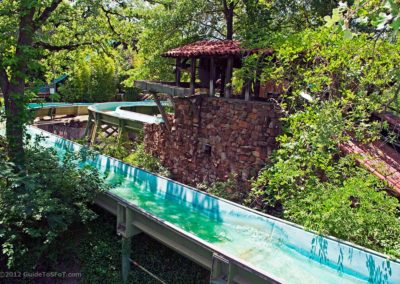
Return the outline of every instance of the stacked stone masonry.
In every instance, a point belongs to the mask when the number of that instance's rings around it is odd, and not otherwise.
[[[245,101],[201,96],[194,96],[189,98],[178,98],[174,99],[175,109],[175,114],[169,117],[171,128],[170,133],[163,125],[147,124],[144,128],[144,136],[145,146],[148,151],[161,159],[162,164],[170,169],[175,179],[184,183],[194,185],[201,182],[211,182],[219,180],[226,180],[230,174],[237,174],[240,179],[244,181],[256,175],[265,164],[272,152],[277,147],[276,138],[280,132],[281,126],[279,109],[274,103],[258,102],[249,102]]]

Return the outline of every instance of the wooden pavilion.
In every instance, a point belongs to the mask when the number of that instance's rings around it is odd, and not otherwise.
[[[222,97],[230,98],[233,94],[232,85],[232,77],[234,68],[241,68],[245,57],[256,53],[260,53],[264,56],[272,55],[273,51],[270,49],[253,49],[251,50],[242,48],[240,42],[233,40],[203,40],[173,49],[163,54],[164,57],[173,58],[176,60],[175,67],[175,82],[160,82],[140,81],[136,82],[136,86],[145,90],[173,95],[187,96],[188,95],[195,95],[196,89],[200,89],[201,93],[206,93],[211,96],[215,96],[217,92]],[[245,83],[241,94],[246,100],[250,100],[252,96],[258,98],[260,93],[260,83],[258,76],[254,79]],[[190,75],[190,83],[182,82],[182,73],[187,71]]]

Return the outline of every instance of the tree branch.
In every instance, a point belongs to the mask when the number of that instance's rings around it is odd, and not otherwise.
[[[63,0],[53,0],[50,6],[46,7],[43,11],[41,15],[36,19],[35,23],[35,27],[36,29],[38,28],[45,23],[52,13],[53,12],[54,12],[62,1]]]
[[[110,14],[115,14],[109,10],[105,9],[102,5],[101,8],[101,9],[104,13],[107,19],[108,24],[111,30],[115,35],[120,36],[120,35],[115,29],[111,22]]]
[[[55,51],[70,50],[74,50],[80,47],[85,46],[91,45],[94,43],[90,42],[86,42],[73,44],[61,45],[54,45],[44,42],[37,42],[36,41],[35,46],[39,46],[50,51]]]

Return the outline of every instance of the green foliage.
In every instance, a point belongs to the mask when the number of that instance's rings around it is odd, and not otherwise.
[[[196,185],[197,188],[204,191],[216,196],[222,198],[236,202],[241,204],[245,200],[247,193],[244,186],[239,181],[237,174],[230,174],[227,180],[223,181],[218,181],[210,183],[201,183]]]
[[[303,198],[295,199],[290,199],[286,204],[285,216],[290,220],[300,224],[304,224],[306,227],[321,233],[335,236],[393,256],[398,258],[400,255],[400,241],[396,236],[400,235],[399,203],[396,198],[388,196],[386,192],[375,189],[383,187],[375,177],[367,173],[362,169],[358,169],[358,172],[343,181],[341,186],[326,183],[308,190],[304,193]]]
[[[360,25],[354,26],[349,24],[360,15],[352,16],[348,14],[354,8],[343,5],[325,18],[327,25],[317,29],[307,29],[299,33],[275,38],[274,46],[275,54],[264,63],[263,79],[287,84],[287,92],[282,95],[280,103],[282,111],[286,115],[284,133],[279,138],[280,147],[274,154],[269,165],[260,174],[253,184],[251,203],[254,207],[265,210],[305,226],[320,233],[331,235],[398,257],[400,253],[400,241],[395,237],[400,230],[399,201],[385,192],[385,184],[356,164],[352,156],[343,156],[338,146],[351,138],[366,142],[377,139],[381,130],[386,128],[387,124],[375,122],[370,119],[371,113],[384,111],[390,106],[398,110],[400,63],[398,38],[384,36],[375,37],[363,32]],[[249,59],[247,70],[251,70],[252,65]],[[373,30],[375,25],[366,23]]]
[[[91,53],[86,55],[82,54],[71,69],[71,73],[70,76],[65,84],[59,88],[61,94],[62,100],[69,102],[105,102],[110,100],[117,94],[117,86],[116,69],[114,61],[106,55],[96,54]]]
[[[112,136],[108,137],[107,138],[105,134],[101,133],[98,138],[100,142],[93,145],[93,149],[100,152],[105,155],[113,157],[117,159],[122,160],[127,156],[128,156],[130,152],[133,148],[134,147],[133,143],[129,142],[119,143],[118,138],[117,136]]]
[[[139,101],[140,97],[139,98],[140,92],[139,88],[131,87],[130,88],[126,88],[126,91],[124,95],[124,101]]]
[[[115,234],[115,217],[104,211],[98,211],[99,217],[88,224],[86,232],[82,233],[76,237],[78,245],[75,249],[77,253],[77,257],[81,266],[81,272],[83,276],[82,283],[121,283],[121,262],[120,258],[121,242],[121,238]],[[156,275],[167,283],[209,283],[209,272],[165,246],[149,237],[143,234],[132,237],[132,243],[133,259],[138,263]],[[145,283],[152,284],[157,282],[152,277],[133,265],[128,279],[128,283]]]
[[[93,144],[93,149],[98,151],[105,155],[110,156],[123,161],[134,166],[165,177],[171,177],[170,171],[161,164],[160,160],[156,157],[147,152],[142,141],[142,132],[137,136],[135,141],[125,141],[121,143],[118,142],[118,136],[113,136],[107,137],[104,135],[98,135],[99,143]],[[84,144],[84,141],[75,141],[79,143]]]
[[[169,177],[171,176],[171,173],[162,165],[157,157],[153,156],[147,152],[145,148],[143,143],[137,143],[132,153],[123,159],[123,161],[128,163],[132,165],[160,175],[162,176]]]
[[[79,157],[72,153],[66,154],[61,164],[55,152],[51,150],[42,148],[36,143],[27,149],[26,164],[26,174],[22,176],[15,173],[12,167],[3,156],[0,162],[0,238],[2,245],[2,253],[6,257],[8,267],[29,270],[40,264],[49,263],[56,257],[58,252],[54,249],[60,237],[73,225],[79,223],[86,223],[93,220],[96,216],[89,206],[99,192],[103,190],[100,177],[94,169],[90,168],[77,169]]]
[[[368,136],[374,134],[373,128],[377,125],[367,123],[367,128],[345,116],[337,101],[332,101],[315,103],[308,107],[289,116],[286,120],[286,128],[283,135],[279,137],[280,147],[273,155],[271,163],[260,174],[253,184],[252,198],[252,205],[300,224],[324,234],[332,235],[380,251],[396,256],[400,255],[400,243],[395,233],[400,231],[399,204],[397,199],[386,194],[383,182],[357,165],[351,156],[342,156],[338,145],[350,139],[349,133],[359,132],[359,136]]]

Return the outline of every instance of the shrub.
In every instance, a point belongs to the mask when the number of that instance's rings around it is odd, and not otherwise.
[[[311,229],[324,234],[334,235],[339,238],[353,242],[372,249],[380,251],[398,257],[400,256],[400,240],[396,237],[400,235],[400,221],[398,217],[398,210],[399,202],[394,198],[387,195],[385,191],[380,191],[375,189],[382,187],[375,177],[367,173],[361,169],[358,173],[344,181],[342,186],[334,186],[330,184],[324,184],[308,191],[303,197],[289,200],[286,203],[285,217],[294,222],[302,224]]]
[[[239,203],[241,203],[245,200],[247,193],[242,189],[246,188],[238,181],[237,174],[230,174],[227,180],[223,181],[217,181],[210,183],[201,183],[196,185],[197,188],[204,191],[216,196]]]
[[[129,87],[125,89],[127,90],[126,91],[124,97],[124,101],[139,101],[140,99],[140,90],[138,88],[134,87]]]
[[[132,142],[121,142],[123,143],[118,142],[118,137],[116,136],[112,136],[108,137],[103,133],[101,133],[98,138],[100,142],[93,145],[93,149],[100,152],[105,155],[113,157],[117,159],[122,160],[127,156],[128,156],[131,150],[134,146]]]
[[[335,102],[319,102],[292,115],[287,118],[284,134],[278,138],[281,146],[274,154],[269,165],[261,171],[258,177],[253,184],[252,197],[251,201],[253,206],[288,219],[324,234],[332,235],[380,251],[396,256],[400,255],[400,241],[396,236],[400,230],[400,222],[398,209],[399,203],[397,199],[388,195],[384,190],[386,186],[376,177],[357,165],[352,156],[341,156],[338,144],[346,141],[350,138],[347,133],[358,132],[365,137],[372,139],[375,125],[368,125],[368,130],[361,127],[359,123],[343,116],[341,110]]]
[[[125,158],[124,157],[124,161],[132,165],[160,175],[162,176],[169,177],[171,176],[171,174],[160,162],[158,158],[153,156],[146,151],[143,143],[140,143],[136,144],[135,148],[132,153]]]
[[[9,268],[32,269],[40,263],[52,260],[58,253],[55,247],[58,240],[72,225],[79,223],[85,223],[91,220],[96,216],[89,206],[93,201],[96,195],[103,190],[101,180],[98,174],[94,169],[87,167],[80,169],[76,168],[80,158],[75,154],[69,153],[65,155],[61,163],[54,150],[42,148],[36,144],[26,149],[26,173],[22,176],[14,173],[12,165],[8,163],[4,155],[0,159],[0,235],[3,255],[6,259]]]

